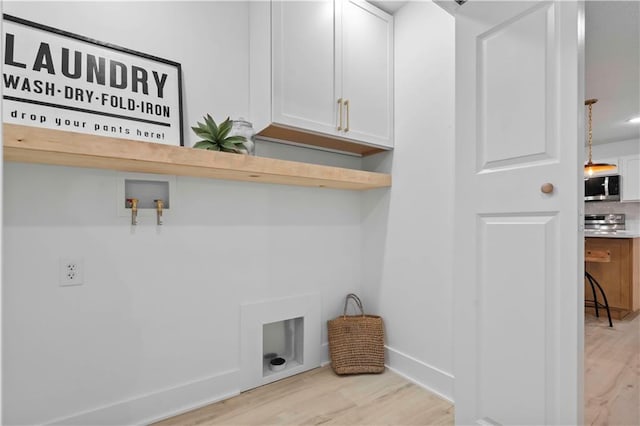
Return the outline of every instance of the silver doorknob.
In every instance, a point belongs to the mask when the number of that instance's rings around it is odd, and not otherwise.
[[[554,191],[554,187],[552,183],[544,183],[541,187],[540,189],[542,193],[548,194],[553,192]]]

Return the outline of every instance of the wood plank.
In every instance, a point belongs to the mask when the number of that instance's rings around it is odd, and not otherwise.
[[[640,316],[621,321],[616,321],[613,328],[608,327],[606,316],[601,315],[600,319],[590,316],[585,317],[585,425],[640,425]]]
[[[236,397],[156,423],[161,426],[178,425],[301,425],[306,424],[341,425],[371,425],[375,424],[412,425],[452,425],[454,421],[452,404],[411,383],[390,371],[374,375],[337,376],[328,366],[312,370],[244,393]]]
[[[211,151],[84,134],[4,123],[4,161],[47,164],[137,172],[221,179],[352,190],[364,190],[391,186],[391,176],[386,174],[259,157]]]
[[[585,262],[593,262],[610,263],[611,259],[610,251],[606,250],[585,250]]]
[[[361,156],[366,156],[382,152],[388,151],[388,149],[366,145],[335,137],[335,138],[310,132],[272,124],[259,132],[257,136],[267,140],[298,145],[304,145],[322,148],[332,151],[344,152]]]

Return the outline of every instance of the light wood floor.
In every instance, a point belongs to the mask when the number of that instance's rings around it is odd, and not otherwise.
[[[329,367],[323,367],[249,391],[238,396],[155,424],[165,426],[174,425],[336,425],[453,425],[453,406],[448,402],[409,382],[388,370],[378,375],[336,376]]]
[[[162,426],[217,425],[436,425],[453,425],[454,406],[389,371],[379,375],[336,376],[329,367],[324,367],[246,392],[236,397],[157,423]],[[590,425],[640,425],[640,315],[632,320],[614,322],[614,329],[609,328],[605,319],[587,315],[585,325],[585,424]]]
[[[586,425],[640,425],[640,316],[636,316],[633,320],[614,320],[614,327],[610,328],[602,315],[599,320],[592,316],[587,314],[585,324],[585,400],[586,404],[585,421]]]

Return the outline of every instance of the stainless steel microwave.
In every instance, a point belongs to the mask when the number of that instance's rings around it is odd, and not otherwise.
[[[604,176],[592,177],[585,179],[585,201],[620,201],[620,175],[611,175],[609,176]]]

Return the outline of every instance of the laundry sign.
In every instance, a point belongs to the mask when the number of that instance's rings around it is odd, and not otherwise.
[[[181,98],[181,67],[179,63],[98,41],[12,16],[3,14],[2,41],[3,122],[172,145],[183,145]]]

